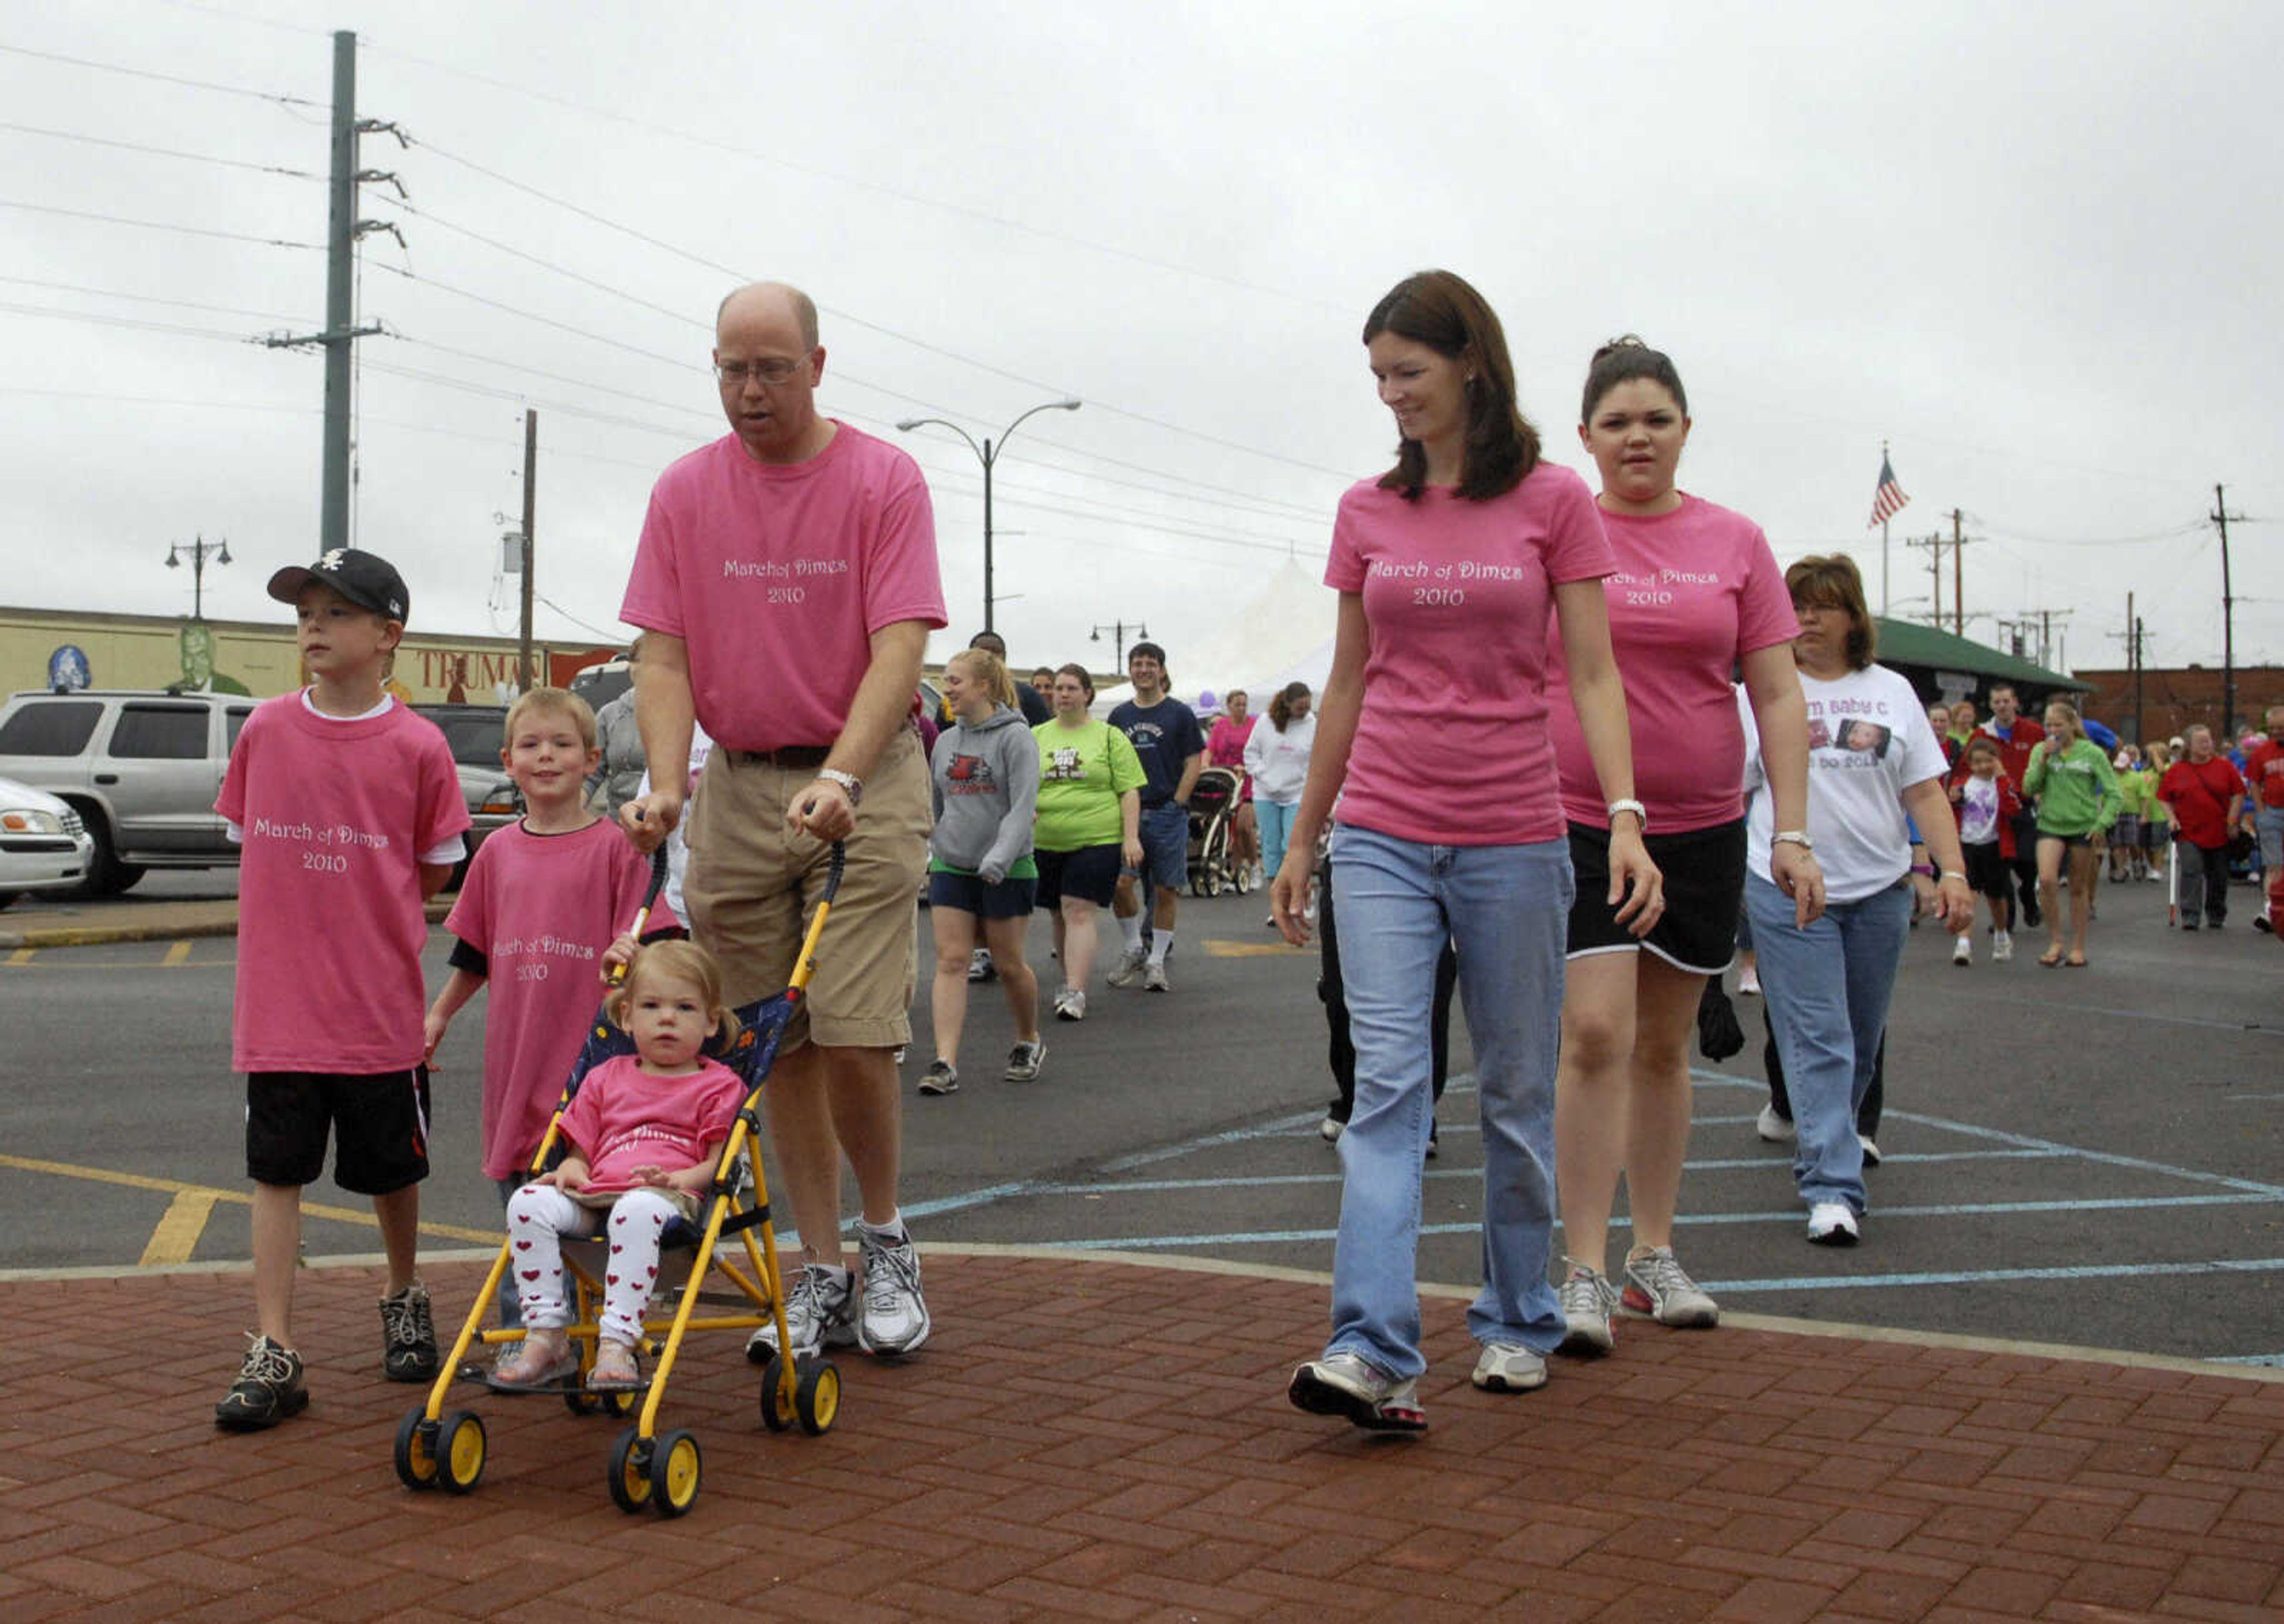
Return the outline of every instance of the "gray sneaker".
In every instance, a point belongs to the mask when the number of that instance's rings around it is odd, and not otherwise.
[[[897,1356],[914,1351],[927,1339],[932,1325],[920,1288],[920,1264],[908,1234],[894,1243],[877,1238],[871,1230],[860,1230],[863,1282],[856,1339],[863,1350],[881,1356]]]
[[[1109,986],[1118,988],[1131,986],[1141,976],[1147,963],[1147,949],[1139,948],[1123,949],[1117,965],[1105,977]]]
[[[1163,962],[1146,964],[1143,977],[1143,986],[1146,991],[1163,993],[1169,990],[1167,972]]]
[[[1625,1268],[1628,1283],[1623,1293],[1622,1307],[1630,1315],[1654,1319],[1672,1328],[1712,1328],[1720,1323],[1717,1303],[1691,1279],[1677,1262],[1670,1247],[1656,1247],[1628,1257]]]
[[[440,1355],[433,1323],[429,1294],[417,1280],[395,1296],[379,1300],[379,1312],[384,1323],[384,1372],[388,1380],[411,1383],[434,1381],[440,1369]]]
[[[1047,1050],[1042,1039],[1016,1042],[1011,1050],[1005,1076],[1010,1081],[1029,1081],[1037,1077]]]
[[[785,1313],[788,1335],[795,1356],[829,1347],[849,1347],[856,1343],[854,1280],[847,1269],[825,1265],[806,1264],[786,1292]],[[747,1340],[747,1355],[755,1363],[765,1362],[777,1350],[777,1331],[773,1321],[759,1327]]]
[[[1343,1416],[1357,1426],[1375,1431],[1423,1432],[1427,1425],[1412,1378],[1400,1379],[1383,1372],[1356,1354],[1340,1352],[1298,1366],[1288,1385],[1288,1399],[1295,1407],[1311,1413]]]
[[[1487,1392],[1506,1393],[1530,1391],[1545,1386],[1548,1378],[1545,1356],[1518,1345],[1486,1343],[1470,1377],[1474,1386]]]
[[[973,950],[967,973],[969,982],[988,982],[997,978],[997,969],[988,949],[977,948]]]
[[[931,1063],[917,1085],[919,1094],[932,1096],[945,1096],[958,1091],[959,1085],[958,1074],[956,1067],[938,1058]]]
[[[1611,1352],[1615,1346],[1612,1316],[1618,1305],[1619,1293],[1604,1274],[1591,1267],[1566,1258],[1568,1269],[1558,1295],[1566,1323],[1566,1334],[1557,1351],[1575,1356],[1592,1357]]]
[[[285,1348],[268,1337],[248,1334],[249,1347],[238,1378],[215,1410],[216,1425],[227,1431],[243,1432],[266,1429],[305,1409],[309,1401],[302,1382],[302,1362],[296,1352]]]

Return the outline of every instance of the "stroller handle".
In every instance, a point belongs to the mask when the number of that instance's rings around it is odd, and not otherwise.
[[[628,933],[640,941],[651,913],[666,883],[669,874],[669,857],[665,846],[661,845],[651,854],[651,874],[642,900]],[[623,983],[627,967],[614,964],[607,979],[608,985],[615,988]]]

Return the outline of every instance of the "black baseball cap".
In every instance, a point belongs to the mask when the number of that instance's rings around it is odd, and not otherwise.
[[[269,581],[267,591],[273,599],[288,604],[295,603],[301,591],[313,582],[330,587],[351,602],[402,623],[409,619],[409,592],[398,570],[376,554],[352,549],[330,549],[309,566],[292,566],[278,571]]]

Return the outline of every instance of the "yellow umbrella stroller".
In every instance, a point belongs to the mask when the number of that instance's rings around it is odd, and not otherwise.
[[[741,1032],[716,1058],[743,1077],[748,1089],[703,1199],[702,1221],[694,1230],[679,1223],[668,1230],[667,1255],[687,1252],[690,1265],[669,1318],[645,1318],[644,1346],[652,1355],[650,1374],[633,1387],[591,1392],[586,1385],[596,1351],[602,1285],[578,1241],[566,1243],[563,1262],[575,1287],[575,1323],[567,1329],[579,1352],[579,1372],[551,1389],[492,1387],[498,1394],[556,1391],[574,1414],[634,1415],[609,1452],[606,1481],[614,1501],[630,1513],[653,1505],[666,1517],[680,1516],[695,1503],[702,1478],[701,1452],[692,1432],[656,1430],[669,1378],[688,1331],[775,1327],[778,1350],[789,1348],[783,1288],[758,1141],[760,1095],[786,1026],[816,968],[816,950],[845,869],[845,849],[833,846],[825,881],[786,988],[737,1011]],[[497,1256],[425,1403],[408,1412],[395,1435],[394,1464],[406,1487],[469,1493],[481,1479],[489,1451],[483,1421],[472,1410],[444,1409],[455,1381],[490,1382],[484,1368],[463,1363],[472,1347],[518,1342],[525,1331],[481,1328],[513,1253],[505,1236]],[[773,1433],[796,1425],[813,1437],[831,1428],[840,1403],[838,1369],[818,1351],[787,1359],[778,1350],[763,1368],[761,1420]],[[632,1040],[598,1012],[529,1170],[536,1175],[559,1159],[560,1119],[591,1068],[632,1050]],[[741,1311],[700,1314],[701,1287],[710,1271],[720,1274],[735,1292],[714,1294]],[[632,932],[639,939],[666,875],[662,848]],[[733,1236],[743,1248],[741,1260],[726,1254]]]

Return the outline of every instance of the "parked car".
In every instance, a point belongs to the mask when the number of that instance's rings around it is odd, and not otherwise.
[[[93,849],[80,891],[98,897],[127,890],[151,867],[196,869],[236,866],[239,855],[214,808],[231,746],[258,702],[247,696],[145,690],[90,690],[66,693],[19,692],[0,705],[0,775],[59,799],[79,815]]]
[[[30,786],[0,777],[0,910],[23,894],[74,891],[83,885],[94,859],[94,843],[80,815],[68,803]]]
[[[505,773],[503,761],[505,710],[498,706],[438,703],[413,705],[414,712],[435,723],[445,736],[458,772],[462,792],[473,824],[467,837],[469,858],[463,860],[447,883],[447,889],[458,888],[475,850],[492,832],[518,819],[524,810],[519,792]]]

